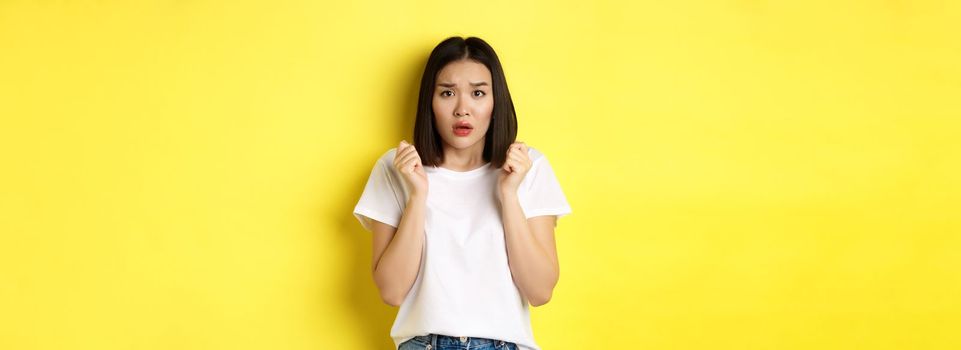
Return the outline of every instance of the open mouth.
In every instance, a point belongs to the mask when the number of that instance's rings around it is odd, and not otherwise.
[[[464,122],[460,122],[454,125],[454,133],[459,136],[465,136],[469,134],[473,129],[473,127],[468,123]]]

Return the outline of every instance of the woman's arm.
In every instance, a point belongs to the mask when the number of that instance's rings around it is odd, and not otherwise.
[[[419,155],[414,146],[403,140],[399,143],[392,163],[394,168],[401,177],[410,190],[406,205],[396,230],[391,226],[377,222],[374,227],[372,271],[375,283],[384,302],[392,306],[397,306],[402,303],[416,279],[419,270],[421,257],[423,252],[426,204],[428,189],[428,179]]]
[[[556,216],[538,216],[526,219],[519,202],[516,192],[501,193],[502,215],[510,269],[515,283],[521,292],[531,305],[538,306],[545,304],[550,300],[554,288],[559,278],[559,267],[554,236]]]
[[[379,289],[381,297],[386,304],[393,306],[400,306],[416,279],[419,270],[424,242],[424,232],[426,204],[426,198],[415,194],[410,197],[403,215],[397,228],[375,221],[373,223],[373,260],[372,265],[374,282]]]

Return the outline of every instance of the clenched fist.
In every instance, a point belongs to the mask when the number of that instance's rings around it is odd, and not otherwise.
[[[393,165],[405,182],[410,190],[410,196],[419,196],[426,198],[428,190],[428,180],[427,175],[423,167],[422,161],[414,146],[402,140],[399,145],[395,154]]]
[[[522,142],[515,142],[508,147],[507,158],[498,177],[498,189],[502,199],[506,195],[516,195],[520,184],[532,166],[532,162],[528,154],[528,147]]]

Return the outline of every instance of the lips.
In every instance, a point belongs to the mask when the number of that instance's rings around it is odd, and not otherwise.
[[[469,123],[465,121],[456,122],[453,128],[453,131],[456,136],[467,136],[473,131],[473,126]]]
[[[469,122],[463,121],[461,121],[454,124],[454,130],[465,129],[473,129],[473,127]]]

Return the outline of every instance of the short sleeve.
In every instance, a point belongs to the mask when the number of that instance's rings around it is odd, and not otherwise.
[[[397,179],[393,177],[389,167],[384,164],[384,158],[380,158],[375,164],[361,196],[353,211],[354,215],[366,230],[372,232],[372,226],[370,220],[375,220],[394,227],[398,226],[402,213],[402,188],[398,186]]]
[[[519,196],[521,200],[521,205],[527,219],[528,218],[546,215],[556,215],[558,219],[571,213],[571,208],[566,198],[547,158],[542,156],[535,160],[530,171],[524,179],[528,181],[527,186],[522,186],[522,190]]]

